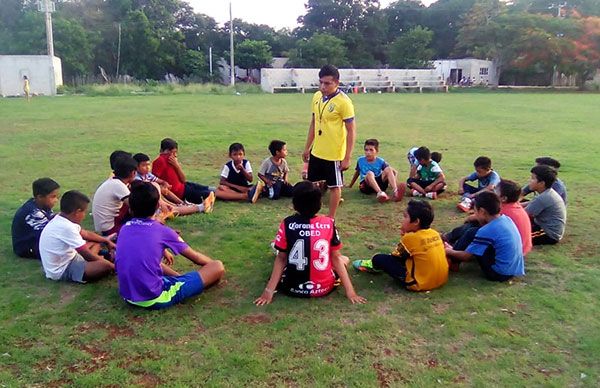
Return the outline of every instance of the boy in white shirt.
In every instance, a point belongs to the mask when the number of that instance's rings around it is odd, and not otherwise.
[[[42,265],[47,278],[59,281],[71,281],[80,283],[100,278],[114,271],[114,264],[99,255],[100,243],[104,243],[111,250],[115,248],[114,244],[109,238],[100,236],[92,232],[81,229],[80,223],[85,218],[90,198],[77,191],[68,191],[62,196],[60,206],[60,213],[51,220],[41,233],[39,247]]]

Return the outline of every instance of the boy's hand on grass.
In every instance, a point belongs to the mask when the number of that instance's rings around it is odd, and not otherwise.
[[[464,190],[465,189],[461,188],[458,190],[458,194],[460,195],[464,194]]]
[[[353,305],[354,304],[363,304],[367,303],[367,299],[354,293],[355,294],[347,295],[347,297]]]
[[[271,303],[273,299],[274,293],[275,292],[265,289],[259,298],[257,298],[254,302],[255,305],[260,306],[266,305]]]

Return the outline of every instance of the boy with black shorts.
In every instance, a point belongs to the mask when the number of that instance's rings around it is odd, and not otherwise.
[[[533,245],[557,244],[562,239],[565,229],[567,214],[565,203],[561,197],[552,187],[555,182],[557,174],[555,169],[546,165],[537,165],[531,169],[531,178],[529,184],[529,189],[539,194],[530,201],[523,204],[526,212],[531,217],[532,233],[532,241]]]
[[[475,217],[481,226],[477,231],[472,241],[465,250],[457,250],[446,242],[446,254],[452,261],[456,270],[459,263],[473,260],[477,260],[482,270],[484,277],[489,280],[502,282],[510,279],[515,276],[525,276],[524,260],[521,237],[515,224],[509,217],[500,214],[501,206],[499,197],[494,192],[484,191],[474,196],[474,203]]]
[[[271,303],[275,292],[280,291],[290,296],[307,298],[320,297],[327,295],[336,287],[336,273],[345,289],[347,298],[353,303],[363,303],[367,301],[355,292],[346,269],[348,258],[340,254],[341,244],[333,218],[316,215],[321,207],[321,190],[310,181],[302,181],[294,186],[293,206],[297,213],[284,219],[280,225],[275,241],[275,247],[278,251],[270,279],[261,296],[253,302],[259,306]]]
[[[402,287],[412,291],[428,291],[442,286],[448,281],[448,264],[442,240],[440,234],[430,226],[434,218],[433,208],[430,203],[420,200],[411,200],[404,212],[404,217],[400,229],[402,237],[396,249],[390,254],[376,254],[370,259],[353,261],[353,266],[360,271],[376,273],[385,272],[400,283]]]
[[[308,163],[307,177],[311,182],[325,181],[327,186],[330,190],[329,211],[329,216],[334,219],[341,197],[341,190],[343,186],[343,172],[350,167],[350,161],[355,139],[356,126],[354,118],[354,108],[351,100],[344,92],[339,89],[339,71],[334,65],[324,65],[319,72],[320,89],[313,96],[311,107],[312,115],[302,160]]]
[[[147,182],[141,182],[132,188],[129,200],[133,218],[124,225],[119,235],[115,262],[118,278],[120,295],[129,304],[148,309],[163,309],[181,302],[185,299],[199,294],[205,289],[219,281],[225,272],[222,263],[194,250],[185,243],[175,231],[152,218],[159,205],[160,193],[155,186]],[[202,267],[198,270],[181,275],[168,266],[173,264],[173,256],[165,253],[166,249],[170,249],[175,255],[180,254]],[[162,263],[164,257],[167,265]]]
[[[358,178],[360,177],[359,189],[362,193],[367,194],[377,193],[377,199],[380,203],[387,202],[389,198],[385,191],[389,185],[392,187],[393,193],[392,199],[396,202],[400,201],[403,197],[406,186],[404,183],[397,182],[397,171],[390,166],[384,159],[378,156],[379,148],[379,143],[377,139],[366,139],[364,146],[365,155],[358,158],[354,175],[348,187],[351,188]]]
[[[98,254],[102,248],[100,244],[104,244],[109,250],[114,249],[115,245],[109,238],[100,236],[92,232],[82,229],[80,225],[87,213],[88,205],[90,201],[88,197],[81,193],[73,190],[65,193],[60,200],[60,213],[53,218],[42,231],[39,244],[39,250],[43,269],[47,278],[58,281],[70,281],[80,283],[100,278],[111,273],[114,269],[114,264]]]
[[[273,140],[269,145],[269,150],[272,156],[263,160],[260,167],[258,175],[260,180],[255,191],[260,191],[264,187],[264,191],[268,198],[275,200],[281,197],[291,197],[293,194],[293,186],[288,182],[289,168],[286,159],[288,151],[286,143],[279,140]],[[259,183],[264,183],[264,186]]]
[[[25,258],[33,258],[40,259],[39,250],[39,240],[41,232],[48,223],[55,215],[51,209],[58,203],[59,197],[59,184],[50,178],[40,178],[33,182],[32,186],[33,196],[18,209],[14,216],[11,229],[13,250],[17,256]]]

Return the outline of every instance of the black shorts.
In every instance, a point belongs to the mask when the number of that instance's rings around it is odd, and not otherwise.
[[[361,181],[359,185],[359,189],[362,193],[367,194],[371,194],[375,193],[375,190],[367,183],[366,179],[362,181]],[[382,175],[375,177],[375,180],[378,185],[382,191],[385,191],[388,187],[388,181],[384,181]]]
[[[338,187],[343,187],[343,175],[340,166],[340,161],[331,161],[318,158],[311,154],[308,165],[308,180],[314,182],[322,181],[324,180],[329,188]]]

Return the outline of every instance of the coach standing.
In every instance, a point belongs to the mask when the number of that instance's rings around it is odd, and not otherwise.
[[[350,160],[354,145],[356,129],[353,104],[349,97],[339,89],[339,71],[334,65],[324,65],[319,72],[320,89],[314,95],[312,101],[312,117],[303,154],[303,160],[308,163],[308,180],[315,182],[324,180],[330,191],[329,216],[335,219],[336,212],[341,196],[341,190],[343,186],[343,172],[350,167]]]

